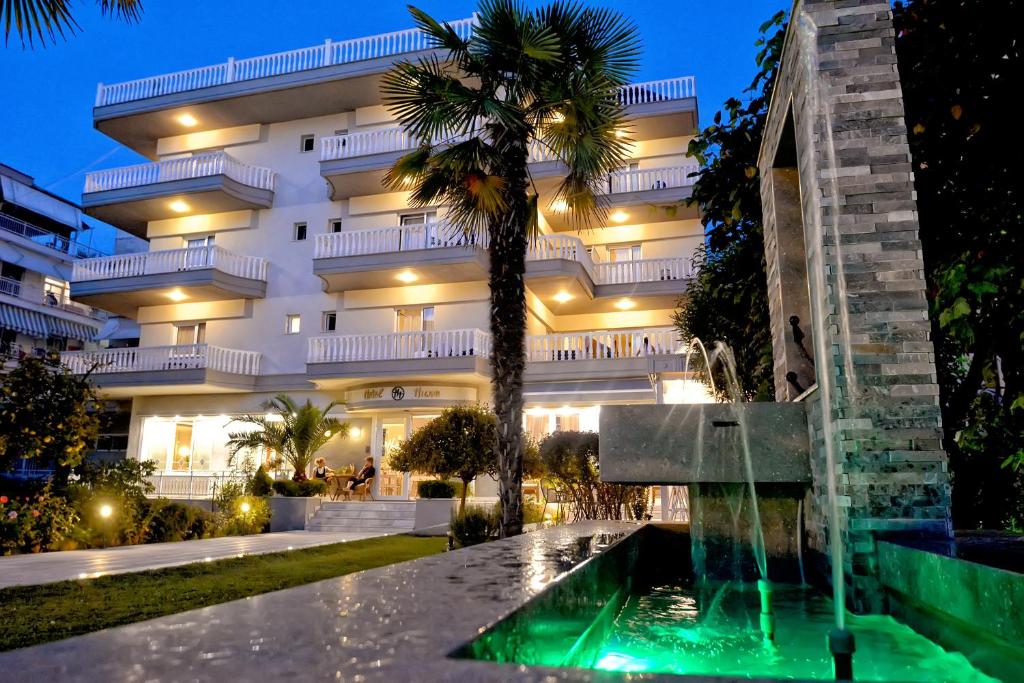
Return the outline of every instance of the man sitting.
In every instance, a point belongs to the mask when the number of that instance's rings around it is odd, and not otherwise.
[[[354,492],[358,486],[365,486],[367,481],[375,477],[376,470],[373,464],[373,460],[372,456],[368,456],[365,460],[364,467],[357,473],[355,477],[348,482],[348,489],[349,493]]]

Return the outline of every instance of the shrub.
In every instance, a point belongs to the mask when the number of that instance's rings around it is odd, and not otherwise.
[[[213,528],[212,514],[192,505],[176,503],[160,499],[148,503],[144,543],[156,543],[189,540],[202,538],[210,533]]]
[[[523,510],[524,524],[535,524],[543,522],[543,514],[544,505],[532,500],[523,500]]]
[[[273,481],[262,465],[256,469],[249,483],[249,493],[254,496],[268,496],[272,495],[274,491],[273,486]]]
[[[282,480],[274,481],[272,485],[274,491],[279,495],[287,497],[299,497],[322,496],[326,491],[326,481],[317,479],[309,479],[299,482],[288,480]]]
[[[141,543],[146,535],[148,504],[146,495],[155,490],[147,478],[155,471],[155,462],[126,459],[115,463],[84,464],[77,482],[68,486],[65,492],[68,501],[75,507],[80,521],[73,533],[73,538],[78,544],[90,547],[102,547]],[[109,505],[113,513],[108,517],[103,517],[100,513],[104,505]]]
[[[0,496],[0,552],[4,555],[27,552],[39,552],[59,548],[61,544],[72,532],[78,518],[75,509],[63,498],[53,495],[48,487],[36,495],[13,498],[6,496]]]
[[[500,526],[501,516],[499,510],[496,506],[489,508],[477,506],[469,506],[453,515],[450,526],[452,536],[459,547],[466,547],[482,543],[491,540],[496,537]]]
[[[417,489],[419,498],[435,499],[446,498],[454,498],[456,494],[455,486],[451,482],[438,480],[429,480],[419,482]]]
[[[217,535],[245,535],[261,533],[268,528],[271,515],[270,503],[266,497],[256,496],[241,496],[234,500],[231,506],[220,509],[214,516]]]

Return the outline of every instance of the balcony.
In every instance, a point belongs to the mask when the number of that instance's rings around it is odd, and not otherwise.
[[[537,239],[527,247],[526,286],[553,312],[557,315],[632,310],[654,310],[674,307],[676,301],[686,290],[692,274],[691,260],[687,258],[666,258],[613,262],[600,262],[589,252],[579,238],[565,235],[547,235]]]
[[[487,239],[466,234],[457,226],[444,221],[429,224],[351,231],[317,235],[314,256],[314,272],[325,281],[328,293],[355,289],[368,289],[415,284],[432,284],[486,280],[488,271]]]
[[[90,246],[79,243],[69,237],[40,228],[15,217],[0,213],[0,229],[8,234],[17,236],[33,247],[39,247],[42,252],[68,259],[97,257],[105,254]]]
[[[77,300],[128,317],[135,317],[138,307],[178,303],[263,298],[266,292],[267,262],[264,258],[239,255],[217,246],[207,246],[103,257],[76,261],[72,273],[72,297]]]
[[[404,381],[437,379],[437,375],[479,380],[490,375],[491,335],[478,329],[330,336],[310,338],[306,372],[321,387],[337,386],[339,382],[400,377]],[[673,328],[654,328],[531,335],[526,338],[527,367],[525,377],[528,381],[546,381],[630,378],[646,378],[653,371],[682,370],[683,346]]]
[[[244,164],[224,152],[213,152],[156,162],[95,172],[87,174],[82,204],[87,213],[142,237],[148,221],[199,214],[215,213],[235,210],[269,208],[273,202],[275,175],[271,169]]]
[[[447,378],[477,381],[489,374],[490,335],[478,329],[451,330],[315,337],[310,339],[307,360],[307,375],[320,386],[328,388],[340,381],[353,380],[385,379],[398,376],[406,380],[436,378],[441,375]]]
[[[44,291],[40,288],[28,288],[21,281],[6,277],[0,277],[0,326],[42,340],[52,337],[63,337],[84,341],[91,341],[99,331],[106,317],[104,313],[89,307],[69,301],[59,292]]]
[[[154,155],[157,139],[184,133],[256,123],[272,123],[327,115],[380,103],[380,78],[400,56],[425,55],[435,52],[418,28],[399,31],[336,42],[329,39],[318,45],[279,53],[238,60],[231,58],[219,64],[115,84],[98,86],[94,112],[95,125],[100,131],[147,156]],[[451,22],[452,27],[464,38],[471,36],[475,21],[473,17]],[[177,119],[186,113],[194,119],[193,127],[184,129]]]
[[[103,395],[111,397],[200,393],[230,393],[251,391],[259,374],[261,355],[257,352],[224,348],[206,344],[128,348],[69,352],[62,353],[62,361],[74,374],[90,374]]]

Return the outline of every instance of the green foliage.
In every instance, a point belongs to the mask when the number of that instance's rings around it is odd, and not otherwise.
[[[26,459],[31,459],[37,468],[60,470],[60,481],[56,482],[60,487],[69,470],[81,463],[85,455],[94,445],[99,433],[100,420],[92,409],[96,398],[88,377],[77,376],[51,359],[27,357],[2,378],[0,389],[0,471],[10,471]]]
[[[426,480],[418,483],[417,490],[418,497],[426,499],[443,499],[456,497],[456,489],[452,482],[436,480]]]
[[[304,480],[317,451],[333,438],[343,438],[348,435],[349,425],[326,415],[339,403],[333,402],[322,408],[315,406],[308,398],[302,406],[288,395],[280,394],[261,405],[265,413],[244,415],[233,421],[252,426],[250,430],[229,433],[228,449],[233,459],[241,453],[250,454],[261,449],[281,456],[294,470],[293,479],[298,482]]]
[[[273,494],[273,480],[262,466],[256,469],[249,483],[249,494],[256,496],[269,496]]]
[[[990,3],[979,0],[912,0],[894,3],[896,42],[914,173],[926,275],[929,285],[946,447],[950,455],[955,525],[962,528],[1024,526],[1024,257],[1022,189],[1019,159],[1006,145],[1020,138],[1016,113],[1024,62],[1019,35],[1020,0]],[[997,472],[996,463],[1005,463],[1012,471]]]
[[[268,530],[271,516],[270,502],[266,497],[258,496],[241,495],[233,499],[223,507],[219,506],[214,516],[215,531],[217,535],[248,535],[261,533]]]
[[[515,0],[482,0],[472,36],[465,40],[418,9],[409,8],[418,27],[444,56],[398,62],[381,84],[387,108],[421,146],[396,162],[384,180],[390,188],[409,192],[412,206],[445,205],[456,228],[454,238],[488,238],[494,409],[500,426],[494,446],[500,498],[504,503],[503,536],[520,533],[522,522],[521,491],[523,448],[521,425],[526,316],[524,278],[527,241],[538,232],[538,192],[528,171],[528,150],[534,144],[568,169],[552,194],[552,200],[566,203],[568,220],[582,226],[603,222],[604,209],[597,199],[609,173],[623,165],[631,141],[615,134],[626,123],[617,88],[626,84],[638,65],[639,42],[636,28],[615,12],[559,1],[531,11]]]
[[[460,507],[465,505],[466,488],[477,476],[495,473],[497,465],[494,448],[497,438],[497,421],[494,414],[482,406],[451,406],[444,409],[440,415],[419,429],[408,439],[400,444],[391,455],[389,464],[392,469],[403,472],[418,472],[433,475],[443,479],[458,478],[464,485]]]
[[[300,481],[294,481],[280,480],[274,481],[272,485],[274,492],[281,496],[290,497],[306,497],[321,496],[325,494],[326,490],[326,481],[318,479],[308,479]]]
[[[63,498],[53,494],[48,486],[36,494],[17,497],[0,496],[0,554],[5,555],[19,553],[37,552],[60,549],[62,542],[71,534],[78,517],[74,508]]]
[[[779,12],[762,26],[756,63],[758,71],[745,93],[745,102],[733,97],[726,101],[724,111],[715,112],[714,122],[691,140],[688,153],[701,163],[689,203],[700,209],[707,242],[694,255],[695,277],[673,319],[684,340],[699,339],[707,345],[721,340],[734,351],[740,388],[748,400],[771,400],[773,395],[772,356],[767,300],[759,171],[757,163],[770,98],[779,63],[785,31],[785,12]],[[717,387],[727,386],[720,369],[712,369]],[[708,369],[697,366],[708,381]]]
[[[453,514],[450,526],[450,532],[458,547],[466,547],[479,544],[493,539],[497,537],[501,522],[500,506],[483,507],[479,506],[468,506]]]
[[[629,518],[639,510],[646,510],[646,501],[650,491],[645,487],[605,483],[600,480],[599,467],[599,435],[594,432],[561,431],[550,434],[540,443],[540,456],[548,473],[545,483],[568,493],[573,521],[584,519],[618,519]]]
[[[211,514],[195,506],[160,499],[147,502],[146,527],[143,543],[157,543],[188,540],[203,538],[212,531],[213,519]]]
[[[4,28],[4,42],[6,47],[13,32],[19,40],[23,49],[27,46],[34,47],[36,39],[44,47],[49,43],[57,43],[58,39],[65,40],[68,34],[74,35],[80,28],[72,13],[73,3],[69,0],[6,0],[0,3],[0,23]],[[143,9],[141,0],[96,0],[103,15],[130,23],[139,22]]]

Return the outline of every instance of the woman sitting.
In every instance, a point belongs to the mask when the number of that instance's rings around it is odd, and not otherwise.
[[[320,457],[315,460],[315,467],[313,473],[313,478],[316,479],[326,480],[332,476],[334,472],[331,468],[327,467],[325,458]]]

